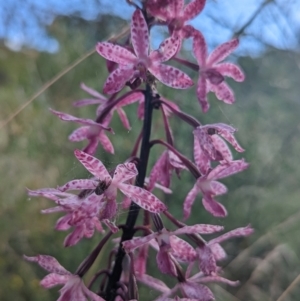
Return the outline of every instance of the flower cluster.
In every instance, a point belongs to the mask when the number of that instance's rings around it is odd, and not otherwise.
[[[37,263],[51,273],[40,282],[46,289],[58,284],[64,285],[60,292],[60,301],[138,300],[137,282],[158,290],[162,295],[156,299],[161,301],[172,300],[209,301],[214,299],[213,292],[205,285],[213,281],[235,286],[239,283],[221,277],[218,262],[227,256],[220,244],[226,240],[238,237],[245,237],[254,232],[250,226],[232,230],[224,234],[218,233],[225,230],[223,226],[197,223],[188,226],[173,216],[165,204],[152,191],[158,187],[165,193],[171,193],[173,170],[177,174],[189,172],[195,177],[195,184],[184,200],[173,199],[182,206],[184,220],[188,219],[197,195],[201,192],[203,208],[215,217],[225,217],[228,211],[215,198],[227,192],[227,188],[219,180],[245,170],[248,166],[244,159],[235,160],[227,143],[238,152],[244,151],[234,136],[236,129],[231,126],[221,123],[203,125],[194,117],[180,110],[175,102],[166,99],[157,92],[156,85],[157,81],[176,89],[187,89],[193,86],[192,73],[188,75],[179,69],[164,63],[174,60],[196,71],[197,81],[196,96],[204,113],[209,109],[207,94],[212,91],[219,99],[231,105],[234,101],[234,94],[225,81],[225,75],[237,81],[244,81],[244,75],[240,68],[232,63],[221,63],[238,45],[238,40],[234,39],[219,46],[209,56],[203,33],[186,23],[202,11],[206,0],[194,0],[185,6],[184,0],[145,0],[134,12],[131,20],[130,33],[124,43],[100,42],[96,45],[96,51],[106,60],[109,74],[102,90],[108,97],[83,84],[81,88],[93,97],[76,101],[73,106],[97,105],[95,119],[84,119],[54,110],[50,111],[64,121],[71,121],[82,125],[69,136],[70,141],[89,140],[83,150],[74,150],[75,157],[92,176],[86,179],[73,179],[56,188],[45,188],[28,191],[30,196],[43,197],[55,202],[55,207],[44,209],[42,213],[63,213],[56,223],[55,229],[62,231],[73,229],[64,240],[64,247],[76,246],[83,238],[91,238],[97,229],[102,237],[99,243],[79,266],[74,274],[66,270],[52,256],[42,255],[31,257],[25,256],[26,260]],[[111,124],[113,112],[117,112],[124,127],[130,130],[130,122],[123,108],[137,102],[138,106],[137,117],[143,121],[143,129],[133,145],[133,149],[127,160],[108,170],[95,155],[99,144],[109,153],[113,154],[115,149],[107,133],[114,133]],[[190,136],[194,138],[194,161],[190,160],[177,148],[169,120],[172,114],[193,127]],[[82,278],[94,263],[102,248],[109,240],[112,234],[123,231],[117,247],[112,250],[110,257],[116,255],[115,260],[109,260],[105,270],[96,274],[88,289],[84,284]],[[155,250],[157,267],[159,272],[179,280],[172,290],[158,278],[149,275],[147,269],[149,246]],[[157,24],[167,26],[170,34],[156,50],[150,50],[150,29]],[[154,108],[161,110],[166,139],[151,140],[152,112]],[[198,64],[186,61],[178,57],[184,39],[192,38],[194,55]],[[150,151],[156,145],[167,147],[152,167],[147,178],[147,168]],[[105,284],[97,294],[91,291],[92,284],[100,274],[107,274]],[[127,224],[121,225],[116,222],[116,216],[119,210],[128,210]],[[167,229],[164,221],[165,217],[177,227],[172,230]],[[144,216],[142,224],[136,224],[139,212]],[[219,235],[207,241],[202,236],[211,234]],[[125,87],[130,87],[129,91],[122,92]],[[138,237],[135,232],[143,232]]]

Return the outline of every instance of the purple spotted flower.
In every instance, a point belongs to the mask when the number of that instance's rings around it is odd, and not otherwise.
[[[116,198],[118,189],[126,196],[142,208],[153,213],[159,213],[167,209],[163,203],[150,192],[142,188],[132,185],[124,183],[135,177],[138,173],[135,164],[131,163],[126,163],[118,165],[115,170],[112,177],[101,161],[94,157],[79,150],[75,150],[75,156],[86,169],[96,177],[92,179],[73,180],[58,188],[62,191],[75,190],[93,189],[97,195],[103,195],[103,199],[106,203],[106,218],[110,219],[115,216],[117,207]]]
[[[93,236],[95,229],[102,233],[103,231],[101,220],[110,227],[109,221],[104,219],[105,217],[105,207],[106,203],[102,201],[102,196],[98,196],[94,193],[89,193],[86,195],[75,195],[70,193],[62,192],[56,189],[50,188],[45,188],[33,191],[29,189],[28,194],[35,197],[44,197],[54,201],[58,206],[46,209],[40,211],[45,214],[60,212],[64,212],[67,214],[58,219],[55,229],[61,231],[69,230],[72,226],[75,229],[64,239],[64,246],[67,247],[75,245],[84,237],[89,238]]]
[[[119,67],[110,74],[105,83],[103,91],[108,94],[112,94],[121,90],[127,82],[137,78],[141,78],[146,81],[147,70],[155,76],[161,82],[171,87],[179,89],[185,89],[191,87],[193,84],[192,80],[184,73],[178,69],[161,63],[167,61],[176,54],[180,45],[180,39],[174,36],[170,37],[161,43],[158,50],[152,51],[149,55],[149,33],[147,24],[141,10],[136,10],[132,16],[131,29],[131,39],[134,53],[121,46],[106,42],[102,42],[97,44],[96,48],[99,54],[108,60],[118,63]]]
[[[60,291],[60,298],[56,301],[86,301],[90,300],[95,301],[105,301],[105,300],[88,289],[84,284],[81,278],[77,275],[72,274],[60,265],[59,263],[54,257],[46,255],[41,255],[30,257],[24,255],[24,257],[27,261],[34,262],[38,263],[41,267],[51,273],[42,279],[40,283],[44,288],[51,288],[57,285],[64,285]]]
[[[174,34],[182,38],[186,38],[192,35],[194,31],[193,27],[189,25],[186,25],[186,22],[196,17],[203,9],[205,5],[206,0],[196,0],[192,1],[186,5],[184,0],[148,0],[147,3],[147,8],[152,15],[167,24],[170,32],[172,35]]]
[[[169,274],[174,276],[178,275],[174,264],[174,260],[178,259],[180,261],[187,262],[190,260],[191,250],[190,245],[184,241],[176,237],[176,235],[185,234],[191,234],[195,233],[208,234],[224,230],[222,226],[209,225],[201,224],[196,225],[183,227],[174,231],[170,231],[163,229],[159,232],[154,233],[143,237],[137,237],[127,241],[123,241],[123,246],[126,251],[129,252],[144,245],[149,243],[150,241],[154,239],[157,241],[159,248],[156,259],[159,268],[162,273]]]
[[[225,217],[227,214],[226,208],[214,199],[215,196],[221,195],[227,192],[226,186],[216,180],[224,178],[239,172],[246,169],[250,165],[243,160],[236,160],[224,164],[220,164],[205,175],[199,177],[196,182],[194,186],[188,194],[184,202],[183,210],[184,212],[184,218],[187,219],[190,215],[192,206],[197,195],[200,191],[203,197],[202,202],[205,209],[214,216],[221,217]]]
[[[203,112],[207,112],[209,108],[209,104],[207,100],[207,94],[210,90],[215,93],[218,99],[223,101],[226,103],[231,104],[235,101],[233,92],[224,80],[224,76],[232,77],[236,81],[241,82],[245,79],[243,72],[237,65],[230,63],[219,63],[223,60],[232,52],[236,49],[239,43],[238,39],[234,39],[219,46],[209,55],[207,53],[207,46],[203,35],[198,31],[194,34],[193,45],[193,52],[199,66],[199,77],[197,85],[197,96],[203,111]]]
[[[237,152],[243,152],[244,150],[239,144],[235,138],[234,134],[237,130],[231,126],[221,123],[215,124],[208,124],[203,126],[199,126],[193,131],[194,137],[194,155],[195,161],[202,175],[206,175],[206,174],[210,169],[210,161],[219,161],[223,163],[229,162],[233,160],[231,152],[229,148],[223,139],[227,141],[234,147]]]

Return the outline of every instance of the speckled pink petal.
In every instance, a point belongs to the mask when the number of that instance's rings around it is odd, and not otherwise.
[[[124,127],[128,130],[132,129],[131,128],[129,121],[125,112],[122,108],[116,108],[117,112]]]
[[[114,223],[108,219],[104,219],[103,222],[110,230],[112,233],[116,233],[120,230],[119,229],[115,224],[116,223]]]
[[[209,104],[207,98],[208,89],[207,86],[207,82],[205,78],[205,77],[200,75],[197,85],[197,97],[203,112],[205,113],[207,112],[209,108]]]
[[[201,174],[202,175],[206,175],[210,168],[210,162],[209,158],[202,149],[198,138],[194,132],[194,159],[197,166]]]
[[[99,142],[100,141],[96,138],[91,138],[93,139],[89,139],[89,141],[88,145],[82,150],[86,153],[92,155],[96,152]]]
[[[168,164],[168,153],[169,152],[165,151],[163,153],[156,162],[152,169],[150,173],[149,178],[148,191],[152,191],[156,182],[159,182],[166,187],[170,187],[170,171],[168,167],[170,167]]]
[[[138,172],[135,164],[133,163],[122,163],[124,164],[120,164],[117,166],[113,176],[113,182],[116,183],[122,183],[127,181],[133,178],[138,175]]]
[[[107,99],[106,97],[101,94],[97,91],[90,87],[89,87],[83,83],[81,83],[80,86],[82,90],[83,90],[92,96],[96,98],[97,98],[98,102],[101,101],[101,102],[105,102]]]
[[[140,12],[142,11],[138,9],[133,13],[132,17],[131,26],[131,39],[134,50],[138,58],[144,58],[148,57],[149,49],[149,34],[148,27],[142,12]]]
[[[177,275],[177,273],[175,265],[170,255],[164,248],[160,248],[157,254],[156,259],[157,264],[158,268],[163,274],[167,274],[176,277]]]
[[[153,213],[160,213],[168,209],[167,208],[157,197],[156,197],[151,193],[146,190],[139,187],[122,183],[121,182],[118,186],[119,189],[134,202],[138,205],[145,210],[146,210]]]
[[[185,241],[173,235],[170,236],[171,251],[170,251],[176,260],[187,263],[195,261],[197,257],[197,253],[191,245]]]
[[[121,107],[129,105],[138,101],[143,101],[145,97],[143,93],[139,91],[131,91],[126,94],[125,98],[123,94],[122,98],[124,98],[118,103],[117,107]]]
[[[92,219],[94,224],[94,226],[98,232],[99,231],[100,233],[104,233],[105,232],[101,224],[101,223],[97,217],[93,217]]]
[[[198,255],[199,261],[199,268],[205,275],[209,275],[213,274],[217,272],[217,267],[215,258],[211,249],[207,245],[200,248],[198,247],[196,250]]]
[[[222,44],[215,49],[209,56],[207,60],[207,66],[211,66],[223,60],[224,59],[237,48],[239,44],[239,40],[238,39],[234,39],[230,41]]]
[[[221,244],[216,243],[214,244],[209,244],[210,249],[211,249],[216,260],[217,261],[219,261],[224,259],[228,256],[227,255],[225,251],[220,245]]]
[[[206,210],[214,216],[217,217],[223,217],[227,216],[227,212],[224,206],[219,203],[220,202],[215,201],[211,195],[205,195],[202,200],[203,205]]]
[[[42,191],[44,190],[35,190],[35,191],[27,189],[28,193],[29,196],[33,196],[34,197],[39,196],[47,198],[56,202],[59,202],[60,199],[52,192]]]
[[[70,276],[71,275],[60,275],[55,273],[51,273],[46,276],[40,281],[40,285],[47,289],[50,288],[55,287],[53,286],[64,284],[69,280]]]
[[[169,9],[171,13],[172,11],[172,16],[175,17],[179,16],[179,14],[180,16],[184,7],[184,0],[171,0],[169,3]]]
[[[194,185],[194,186],[190,191],[185,199],[183,206],[184,217],[184,221],[185,220],[189,217],[191,212],[191,208],[193,204],[196,197],[200,191],[200,190],[197,185]]]
[[[111,178],[107,170],[101,161],[94,157],[83,152],[79,150],[75,150],[74,153],[77,158],[80,162],[88,171],[101,180],[106,180]]]
[[[66,121],[70,121],[85,125],[88,125],[98,127],[109,131],[113,131],[109,128],[105,126],[90,119],[86,119],[78,118],[68,114],[50,109],[51,112],[59,117],[61,120]]]
[[[71,228],[70,222],[71,218],[71,214],[67,214],[67,215],[60,217],[57,221],[55,227],[56,230],[63,231],[67,230]]]
[[[101,211],[99,216],[101,220],[104,219],[109,220],[114,219],[117,213],[118,205],[115,198],[116,197],[109,199],[110,200],[106,202]],[[108,223],[106,222],[105,222],[106,224]]]
[[[219,124],[214,124],[210,127],[216,129],[219,135],[220,135],[226,140],[239,152],[243,152],[244,150],[239,144],[235,138],[233,134],[237,131],[236,129],[232,127],[222,123],[217,123]]]
[[[67,236],[64,241],[64,246],[67,247],[73,246],[75,245],[83,238],[85,230],[85,225],[83,224],[76,226],[74,231],[72,232],[68,235]]]
[[[133,64],[136,60],[136,56],[131,52],[125,48],[121,46],[117,45],[107,42],[101,42],[97,43],[96,48],[97,52],[106,59],[117,63],[123,65]]]
[[[173,35],[162,42],[157,50],[151,52],[149,57],[151,60],[153,64],[155,64],[167,61],[171,59],[177,52],[180,45],[180,41],[179,37]]]
[[[85,126],[81,127],[72,132],[73,133],[68,136],[69,140],[75,142],[83,141],[83,140],[87,139],[90,127],[91,126]]]
[[[206,0],[195,0],[193,1],[192,1],[186,5],[183,11],[183,17],[185,21],[190,20],[196,17],[203,9],[205,5]]]
[[[225,83],[227,82],[221,82],[220,84],[216,85],[210,84],[209,86],[209,90],[215,93],[218,99],[228,104],[231,104],[235,102],[235,99],[234,94],[230,87]]]
[[[165,21],[174,17],[174,13],[172,9],[172,2],[177,1],[181,1],[182,3],[182,0],[148,0],[147,3],[147,9],[149,10],[150,14],[157,18],[161,19],[161,20]]]
[[[211,135],[211,139],[216,151],[218,152],[221,157],[221,159],[227,162],[229,162],[233,160],[232,154],[228,146],[223,139],[222,139],[217,135]],[[217,159],[220,156],[216,156]]]
[[[146,272],[146,268],[148,256],[148,252],[149,246],[148,244],[143,244],[145,245],[141,246],[136,257],[135,256],[134,265],[135,273],[139,275],[140,276],[144,275]]]
[[[219,182],[215,181],[212,181],[210,182],[211,190],[212,191],[214,195],[221,195],[227,193],[227,189],[225,185]]]
[[[216,243],[220,243],[226,240],[230,239],[234,237],[241,237],[248,236],[254,233],[254,229],[249,225],[247,227],[243,227],[235,229],[224,234],[216,238],[211,240],[208,244],[211,245]]]
[[[135,237],[130,240],[129,240],[122,242],[123,248],[124,248],[126,252],[130,252],[139,247],[147,243],[151,240],[157,237],[157,233],[153,233],[143,237]]]
[[[70,275],[72,274],[59,264],[59,263],[54,257],[47,255],[39,255],[31,257],[24,255],[23,254],[24,259],[28,260],[26,261],[34,262],[38,263],[40,266],[46,270],[51,273],[54,273],[62,275]]]
[[[250,165],[243,160],[237,160],[235,161],[231,161],[231,162],[224,165],[219,165],[210,172],[208,176],[208,179],[213,179],[215,180],[230,176],[234,174],[244,170]]]
[[[176,154],[169,150],[166,152],[168,152],[169,162],[170,163],[172,167],[179,169],[179,170],[184,169],[186,170],[187,168],[182,162]]]
[[[103,149],[109,153],[114,154],[114,148],[110,140],[107,136],[104,131],[101,131],[99,134],[99,141],[103,148]]]
[[[245,76],[243,72],[237,65],[230,63],[221,63],[214,67],[215,71],[216,70],[224,76],[232,77],[235,81],[240,82],[244,81],[245,77]]]
[[[86,226],[84,233],[84,237],[89,238],[91,238],[93,236],[94,232],[95,229],[93,224],[91,220],[87,220],[85,224]]]
[[[120,67],[113,71],[109,76],[106,81],[104,85],[103,92],[107,94],[111,94],[115,93],[119,91],[124,87],[126,82],[131,80],[134,74],[134,70],[133,66],[130,65],[125,67]]]
[[[49,214],[53,213],[62,212],[66,210],[64,208],[60,206],[55,206],[57,207],[47,208],[49,209],[44,209],[40,211],[43,214]]]
[[[64,192],[64,191],[77,190],[90,189],[94,189],[97,187],[98,183],[96,180],[78,179],[80,180],[73,180],[68,182],[62,186],[58,187],[58,189]]]
[[[205,130],[200,126],[193,131],[194,135],[198,138],[200,146],[207,157],[208,156],[210,160],[215,160],[217,159],[217,155],[216,150],[213,143],[211,136],[207,134],[206,130]]]
[[[171,291],[166,285],[164,282],[158,279],[146,274],[145,274],[141,276],[137,276],[138,280],[143,283],[152,288],[153,288],[162,293],[167,293]]]
[[[213,294],[209,288],[203,285],[196,283],[186,281],[181,283],[180,286],[188,298],[193,298],[199,301],[210,301],[215,300]]]
[[[197,233],[202,234],[211,234],[216,232],[223,231],[224,227],[222,226],[206,224],[196,224],[192,226],[185,226],[176,230],[172,232],[171,231],[172,235],[189,234],[193,234]]]
[[[188,75],[176,68],[171,66],[160,64],[156,65],[152,65],[147,69],[160,81],[164,84],[171,87],[178,89],[186,89],[192,86],[193,86],[193,82]]]
[[[97,99],[83,99],[73,102],[73,106],[77,107],[81,107],[89,105],[98,104],[102,102],[101,100]]]
[[[205,67],[206,63],[207,53],[207,45],[205,40],[201,32],[199,31],[195,31],[193,41],[193,52],[196,59],[199,65],[200,69]]]

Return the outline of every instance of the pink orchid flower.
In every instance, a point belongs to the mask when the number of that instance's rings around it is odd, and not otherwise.
[[[76,195],[64,192],[51,188],[46,188],[33,191],[28,189],[28,194],[35,197],[40,196],[53,200],[58,206],[42,210],[41,212],[44,214],[59,212],[66,212],[66,215],[58,219],[55,229],[60,231],[64,231],[74,227],[74,231],[67,236],[64,241],[64,246],[67,247],[77,244],[83,237],[90,238],[94,235],[94,228],[100,232],[104,232],[100,221],[101,220],[107,225],[107,221],[103,218],[105,210],[105,202],[102,201],[102,196],[98,196],[94,193],[90,193],[85,196]]]
[[[143,104],[144,98],[144,94],[139,91],[133,91],[126,94],[124,98],[112,109],[112,112],[116,110],[124,127],[128,130],[132,129],[131,128],[129,121],[123,107],[131,104],[138,101]],[[102,113],[104,108],[108,105],[109,101],[112,101],[101,94],[97,91],[89,87],[82,83],[81,88],[95,98],[82,99],[77,101],[73,103],[74,106],[78,107],[87,106],[85,105],[99,104],[97,109],[96,114],[98,116]]]
[[[179,37],[170,37],[161,43],[158,50],[152,51],[149,55],[149,34],[148,27],[142,12],[138,9],[133,13],[131,25],[131,39],[134,53],[121,46],[106,42],[102,42],[97,44],[96,48],[99,54],[108,60],[118,63],[119,67],[110,74],[105,83],[103,91],[108,94],[112,94],[118,92],[124,87],[126,82],[136,78],[141,78],[146,81],[147,70],[161,82],[168,86],[179,89],[185,89],[191,87],[193,84],[192,80],[184,73],[178,69],[161,63],[167,61],[177,53],[180,43]]]
[[[219,203],[214,199],[214,195],[215,196],[221,195],[227,192],[226,186],[216,180],[224,178],[239,172],[246,169],[250,165],[243,160],[235,160],[237,161],[232,161],[225,164],[221,164],[213,169],[207,174],[198,178],[194,186],[188,194],[184,202],[183,208],[184,214],[184,218],[186,219],[190,216],[191,208],[198,193],[201,192],[203,196],[202,201],[204,208],[210,213],[214,216],[219,217],[225,217],[227,214],[225,207]]]
[[[96,150],[99,143],[100,142],[104,149],[106,151],[110,153],[114,153],[114,149],[112,144],[105,132],[104,129],[108,130],[112,132],[112,130],[107,127],[111,120],[112,114],[108,114],[108,115],[105,119],[102,124],[96,122],[90,119],[77,118],[77,117],[61,112],[50,109],[50,111],[64,121],[70,121],[85,125],[77,129],[70,134],[69,139],[70,141],[77,142],[85,140],[89,140],[88,145],[84,149],[85,153],[94,154]]]
[[[200,272],[189,278],[184,281],[177,284],[171,289],[162,281],[151,276],[146,274],[137,277],[138,281],[162,293],[163,294],[153,301],[209,301],[215,300],[213,294],[209,288],[202,284],[212,283],[216,282],[219,283],[223,283],[232,286],[236,286],[240,283],[237,281],[232,281],[217,275],[213,276],[205,276]],[[186,297],[180,298],[176,296],[172,298],[168,297],[177,292],[179,291]]]
[[[106,203],[106,217],[104,218],[110,219],[115,216],[117,207],[116,198],[118,189],[126,196],[142,208],[153,213],[159,213],[167,209],[163,203],[150,192],[142,188],[124,183],[125,182],[135,177],[138,173],[135,164],[131,163],[125,163],[117,166],[112,177],[111,176],[101,161],[94,157],[79,150],[75,150],[74,153],[76,157],[85,168],[96,177],[96,179],[76,180],[71,181],[58,188],[62,191],[91,189],[95,190],[95,193],[99,195],[103,195],[103,199]]]
[[[46,255],[41,255],[30,257],[24,255],[24,257],[27,261],[34,262],[38,263],[41,267],[51,273],[42,279],[40,283],[44,288],[51,288],[57,285],[64,285],[60,292],[60,298],[56,301],[86,301],[90,300],[95,301],[105,301],[105,300],[88,289],[84,284],[81,278],[77,275],[71,273],[61,266],[57,260],[54,257]]]
[[[232,52],[236,49],[239,43],[238,39],[234,39],[219,46],[208,56],[207,51],[207,46],[203,35],[198,31],[194,34],[193,45],[193,52],[199,66],[199,77],[197,85],[197,96],[203,111],[203,112],[207,112],[209,108],[209,104],[207,100],[207,94],[210,90],[215,93],[218,99],[223,101],[228,104],[231,104],[235,101],[233,92],[229,87],[224,80],[224,76],[232,77],[235,81],[242,82],[245,77],[241,69],[237,65],[230,63],[219,63],[223,60]]]
[[[149,182],[148,189],[151,191],[154,187],[156,182],[158,182],[165,187],[169,188],[170,187],[172,171],[175,170],[178,175],[182,169],[187,169],[186,167],[174,153],[168,150],[164,151],[153,167],[150,173],[149,178]]]
[[[224,139],[230,143],[234,147],[237,152],[243,152],[244,150],[239,144],[233,135],[237,130],[231,126],[221,123],[211,124],[197,127],[193,132],[194,136],[194,155],[195,161],[202,175],[206,175],[206,174],[210,169],[210,161],[220,161],[220,163],[224,163],[232,161],[233,159],[231,152]],[[222,139],[218,136],[221,136],[223,139]]]
[[[175,257],[174,259],[173,253],[177,257],[182,261],[186,262],[190,255],[190,250],[189,245],[184,243],[184,241],[176,237],[176,235],[185,234],[191,234],[195,233],[208,234],[224,230],[222,226],[209,225],[203,224],[198,224],[196,225],[183,227],[174,231],[170,231],[163,229],[159,232],[154,233],[143,237],[137,237],[127,241],[123,241],[123,246],[126,251],[130,252],[137,248],[149,243],[151,240],[155,239],[159,246],[159,248],[156,259],[158,266],[159,270],[163,273],[172,275],[177,277],[177,272],[174,263]]]
[[[147,8],[152,15],[167,24],[171,35],[175,34],[183,38],[190,37],[193,31],[193,27],[184,23],[196,17],[203,9],[205,5],[206,0],[196,0],[192,1],[185,6],[184,0],[147,0]]]

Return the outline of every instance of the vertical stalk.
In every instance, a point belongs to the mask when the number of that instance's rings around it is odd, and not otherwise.
[[[121,277],[122,269],[122,262],[125,255],[125,251],[122,247],[122,242],[128,240],[132,239],[134,232],[134,227],[139,213],[140,207],[132,202],[130,206],[129,211],[126,222],[121,239],[120,245],[117,253],[115,259],[115,263],[107,285],[105,295],[105,299],[109,301],[113,301],[116,296],[116,291],[118,288],[117,283]],[[145,92],[145,104],[142,141],[141,145],[140,156],[140,160],[138,166],[138,175],[136,179],[136,186],[143,187],[147,168],[150,149],[151,148],[150,141],[152,118],[153,107],[152,102],[153,95],[152,94],[152,90],[149,84],[147,83]]]

